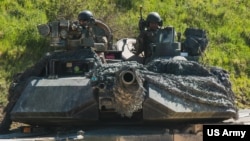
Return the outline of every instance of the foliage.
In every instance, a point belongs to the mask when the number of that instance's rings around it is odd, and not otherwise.
[[[36,26],[57,19],[63,18],[76,21],[78,12],[87,9],[91,10],[96,18],[104,21],[113,29],[114,41],[125,37],[136,37],[138,34],[138,23],[140,16],[140,6],[142,6],[142,14],[145,19],[148,12],[154,11],[158,12],[162,17],[164,26],[173,25],[177,31],[184,32],[187,27],[193,27],[205,29],[207,31],[209,39],[209,46],[204,55],[202,61],[204,64],[221,67],[230,72],[233,88],[240,106],[243,107],[250,104],[244,101],[250,101],[250,90],[248,89],[250,82],[250,26],[250,15],[249,13],[250,1],[244,0],[227,1],[211,0],[194,0],[190,1],[182,0],[106,0],[99,1],[87,0],[39,0],[18,0],[14,1],[6,0],[0,0],[0,54],[0,89],[2,92],[0,96],[0,105],[6,102],[4,98],[7,94],[8,86],[11,80],[12,76],[30,66],[42,56],[45,52],[49,50],[46,39],[39,36],[37,31]]]

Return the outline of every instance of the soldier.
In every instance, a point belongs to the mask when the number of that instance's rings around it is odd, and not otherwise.
[[[78,15],[78,17],[79,25],[82,26],[83,30],[88,30],[87,35],[88,36],[92,36],[97,43],[106,43],[107,45],[108,41],[108,40],[106,36],[107,36],[105,30],[106,29],[103,29],[100,25],[99,27],[97,23],[98,21],[101,22],[98,20],[94,19],[94,17],[91,11],[87,10],[85,10],[81,12]]]
[[[87,10],[85,10],[81,12],[78,14],[78,20],[80,25],[83,26],[87,26],[87,23],[90,22],[94,22],[94,18],[92,12]]]
[[[91,37],[93,38],[95,43],[104,43],[106,49],[107,49],[110,41],[109,37],[111,33],[109,32],[111,32],[109,28],[109,27],[99,20],[94,19],[94,17],[91,11],[87,10],[84,10],[78,14],[78,17],[79,25],[82,26],[82,30],[83,34],[87,37]],[[96,51],[96,52],[102,60],[104,64],[105,63],[104,54],[104,52],[102,51]]]
[[[135,55],[140,55],[143,51],[144,53],[143,64],[146,64],[149,60],[152,54],[152,53],[151,49],[150,44],[155,42],[155,36],[157,33],[158,29],[160,29],[163,23],[161,18],[159,14],[156,12],[150,12],[147,17],[145,25],[146,26],[146,30],[142,30],[137,38],[136,48],[136,52]]]

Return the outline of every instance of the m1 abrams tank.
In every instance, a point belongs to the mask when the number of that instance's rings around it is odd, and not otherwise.
[[[71,21],[61,20],[38,26],[39,34],[51,37],[51,46],[56,48],[55,52],[48,53],[32,67],[17,76],[10,87],[9,102],[5,109],[6,113],[1,125],[1,129],[8,130],[12,121],[28,124],[34,127],[81,127],[107,125],[170,125],[175,124],[220,122],[227,119],[233,118],[237,118],[238,113],[234,101],[234,96],[227,72],[222,69],[215,67],[206,67],[197,62],[197,56],[204,51],[204,48],[197,54],[190,52],[188,44],[189,40],[185,40],[184,43],[175,40],[175,31],[173,27],[167,27],[160,30],[157,35],[158,39],[156,43],[152,44],[153,55],[148,63],[144,65],[140,63],[140,57],[133,55],[134,44],[136,40],[132,38],[125,38],[120,40],[113,46],[111,29],[105,24],[97,20],[90,27],[97,26],[103,29],[104,36],[108,39],[107,43],[97,43],[94,38],[95,36],[86,36],[78,27],[74,25],[76,30],[71,30],[72,25]],[[186,29],[186,35],[196,37],[192,33],[200,32],[202,30],[190,29]],[[191,42],[200,45],[193,37]]]

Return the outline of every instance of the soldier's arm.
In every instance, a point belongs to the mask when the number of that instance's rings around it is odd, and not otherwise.
[[[136,51],[135,55],[137,55],[141,54],[144,50],[144,34],[142,31],[139,36],[138,36],[136,40],[137,40],[136,43]]]

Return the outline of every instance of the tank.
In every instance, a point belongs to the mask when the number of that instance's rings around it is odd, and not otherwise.
[[[184,42],[176,41],[175,31],[174,27],[166,27],[161,29],[157,34],[157,42],[151,45],[153,54],[147,64],[140,63],[142,58],[134,55],[136,39],[132,38],[126,38],[118,40],[115,44],[112,41],[112,29],[101,21],[97,20],[90,27],[96,26],[103,30],[99,32],[108,38],[108,42],[102,43],[96,42],[93,36],[87,36],[86,32],[82,32],[83,29],[71,22],[66,20],[60,20],[37,26],[41,35],[50,37],[50,45],[55,48],[55,52],[49,52],[30,68],[15,77],[10,87],[9,102],[5,109],[6,114],[0,128],[8,130],[12,121],[28,124],[33,126],[52,127],[70,127],[96,125],[124,125],[138,124],[143,125],[148,124],[169,125],[173,123],[199,123],[218,122],[232,118],[237,118],[238,113],[237,108],[234,102],[234,94],[231,88],[228,72],[218,67],[205,66],[197,61],[204,51],[207,43],[204,37],[200,36],[203,30],[188,28],[185,33],[186,39]],[[203,42],[198,43],[195,37]],[[69,27],[75,27],[74,31]]]

